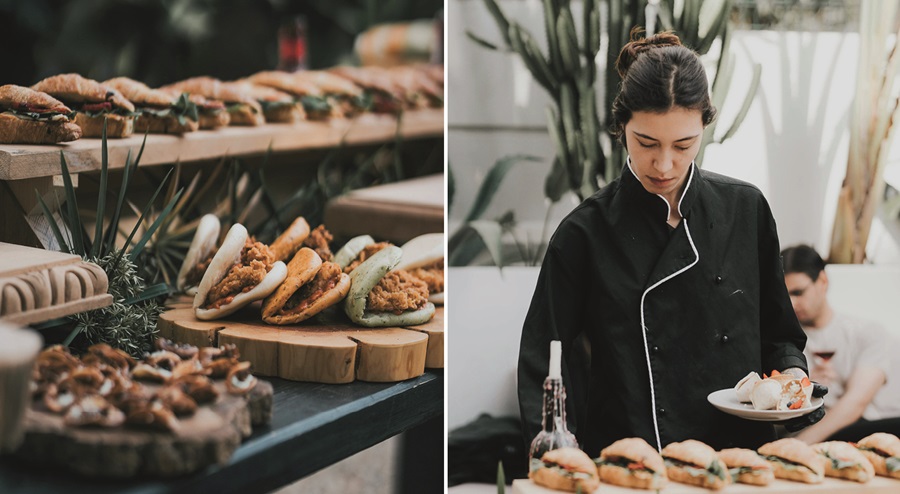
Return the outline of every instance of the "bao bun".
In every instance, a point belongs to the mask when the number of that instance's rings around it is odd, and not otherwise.
[[[210,253],[216,248],[217,243],[220,232],[220,223],[218,217],[212,214],[206,214],[201,219],[195,232],[195,234],[177,277],[177,287],[179,291],[184,291],[188,294],[196,294],[197,290],[196,286],[186,287],[186,279],[191,270],[199,263],[205,260]]]
[[[341,301],[349,292],[351,284],[349,275],[340,272],[338,280],[333,288],[325,292],[301,311],[282,311],[285,305],[297,291],[307,284],[313,281],[324,264],[318,254],[310,248],[303,247],[295,255],[287,266],[288,276],[275,292],[265,299],[262,309],[262,318],[266,323],[279,325],[299,323],[317,314],[323,310]]]
[[[403,270],[408,270],[417,268],[428,265],[440,260],[444,259],[444,233],[430,233],[421,235],[410,240],[401,247],[403,254],[399,263],[394,269]],[[429,294],[429,301],[433,303],[442,305],[444,301],[444,292]]]
[[[242,250],[249,236],[245,227],[239,224],[234,224],[230,229],[221,246],[213,258],[201,281],[193,302],[193,307],[197,318],[201,320],[211,320],[220,318],[233,313],[239,309],[257,300],[263,299],[275,290],[287,276],[287,269],[284,263],[280,261],[274,262],[271,269],[260,283],[247,292],[241,292],[234,296],[232,301],[217,308],[204,308],[207,296],[212,288],[226,276],[233,265],[240,262]]]
[[[363,249],[368,246],[375,243],[374,239],[368,235],[362,235],[350,239],[334,256],[334,262],[336,263],[343,269],[352,263]]]

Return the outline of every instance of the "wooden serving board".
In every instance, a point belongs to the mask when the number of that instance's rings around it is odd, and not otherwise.
[[[187,298],[172,301],[170,308],[159,317],[157,328],[161,336],[179,342],[199,346],[237,345],[243,360],[250,360],[254,374],[280,377],[284,379],[334,384],[351,382],[357,380],[372,382],[395,382],[423,375],[425,367],[443,367],[443,308],[438,308],[434,319],[426,325],[407,328],[367,328],[350,324],[344,317],[332,315],[319,318],[319,322],[330,316],[329,322],[314,324],[279,326],[268,325],[261,321],[259,303],[254,304],[223,320],[201,321],[196,319]]]
[[[831,478],[826,478],[821,484],[808,484],[777,479],[767,486],[756,486],[744,484],[731,484],[718,491],[711,490],[670,481],[667,487],[659,491],[664,494],[709,494],[713,492],[724,494],[875,494],[897,494],[900,490],[900,480],[891,479],[883,477],[877,477],[864,484],[856,482]],[[512,494],[557,494],[562,491],[549,489],[535,484],[530,479],[518,479],[513,481]],[[642,492],[657,492],[622,487],[601,483],[599,488],[595,492],[599,494],[636,494]]]
[[[0,320],[18,324],[31,324],[107,306],[112,303],[112,296],[107,293],[108,281],[106,273],[97,265],[83,261],[79,256],[0,242]]]
[[[210,466],[227,462],[244,437],[250,436],[252,425],[266,425],[271,419],[273,389],[270,383],[260,380],[247,396],[230,395],[221,381],[214,383],[220,394],[215,403],[199,407],[193,416],[179,419],[179,429],[172,433],[140,430],[124,427],[110,429],[100,428],[79,428],[64,426],[62,416],[48,411],[37,401],[26,414],[24,427],[26,431],[23,445],[16,451],[16,455],[30,461],[62,467],[85,476],[125,478],[141,475],[167,477],[187,474]]]

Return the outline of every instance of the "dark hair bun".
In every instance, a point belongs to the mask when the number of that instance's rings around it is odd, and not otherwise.
[[[639,27],[633,27],[630,33],[630,41],[623,47],[616,61],[616,68],[621,78],[624,79],[630,67],[640,54],[655,48],[659,48],[671,46],[681,46],[682,44],[678,36],[671,32],[662,32],[646,38],[639,37],[644,30]]]

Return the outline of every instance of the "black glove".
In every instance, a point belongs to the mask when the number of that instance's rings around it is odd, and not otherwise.
[[[787,420],[778,423],[786,428],[786,430],[792,433],[797,432],[820,421],[826,414],[824,407],[820,407],[814,411],[797,418]],[[813,389],[812,396],[815,398],[823,398],[828,392],[827,386],[813,382]]]

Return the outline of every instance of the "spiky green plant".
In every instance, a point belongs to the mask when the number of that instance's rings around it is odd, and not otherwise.
[[[153,234],[171,211],[181,194],[176,193],[142,235],[134,241],[139,228],[168,178],[159,187],[141,213],[137,223],[127,237],[122,247],[116,245],[120,221],[126,200],[129,182],[139,163],[146,142],[145,138],[136,159],[132,161],[130,151],[127,157],[112,216],[108,224],[105,220],[109,163],[105,121],[102,135],[100,179],[93,236],[89,235],[79,210],[75,191],[64,153],[60,151],[60,164],[65,194],[65,211],[59,210],[62,225],[58,224],[55,217],[39,193],[35,191],[41,208],[61,249],[65,252],[79,255],[85,260],[99,264],[108,276],[110,293],[114,300],[111,306],[79,314],[70,318],[77,324],[63,343],[70,345],[75,337],[83,333],[90,343],[104,342],[138,356],[150,348],[160,308],[157,300],[170,292],[166,283],[148,286],[137,273],[135,261]]]

